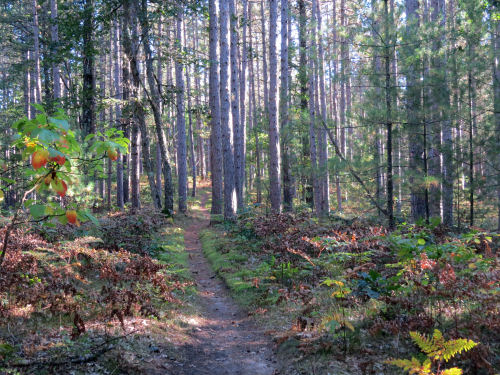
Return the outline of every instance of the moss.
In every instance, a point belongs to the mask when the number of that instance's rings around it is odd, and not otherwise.
[[[248,308],[252,306],[257,306],[262,299],[263,290],[257,288],[254,284],[254,278],[260,277],[259,273],[255,270],[248,268],[246,263],[248,256],[244,248],[238,244],[223,236],[215,229],[203,231],[200,236],[203,251],[215,272],[222,278],[231,291],[233,298],[242,306]]]
[[[184,233],[183,229],[174,225],[169,225],[162,228],[156,235],[154,239],[156,249],[153,255],[160,262],[167,265],[167,272],[171,274],[175,274],[181,278],[186,280],[191,279],[191,276],[188,265],[188,254],[185,250],[184,243]]]

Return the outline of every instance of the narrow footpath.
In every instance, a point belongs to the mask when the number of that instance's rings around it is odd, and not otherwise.
[[[194,324],[193,337],[195,344],[187,346],[183,355],[185,360],[177,365],[176,375],[274,375],[273,354],[269,340],[250,319],[246,313],[239,308],[229,295],[229,291],[220,279],[215,275],[203,253],[199,236],[200,232],[209,225],[209,213],[205,206],[207,192],[201,192],[202,196],[201,207],[195,214],[185,230],[185,247],[190,259],[190,268],[197,285],[202,316]]]

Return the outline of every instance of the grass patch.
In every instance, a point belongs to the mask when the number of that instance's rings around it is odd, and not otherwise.
[[[246,308],[256,307],[262,303],[264,289],[259,289],[260,280],[258,271],[249,267],[248,263],[256,260],[248,256],[243,245],[227,237],[220,231],[216,229],[204,230],[200,235],[203,251],[215,272],[222,278],[231,291],[237,303]]]

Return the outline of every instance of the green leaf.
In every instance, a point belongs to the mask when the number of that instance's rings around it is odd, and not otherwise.
[[[45,142],[50,143],[57,141],[60,137],[60,135],[54,132],[47,129],[43,129],[39,132],[38,137],[39,139]]]
[[[67,120],[59,119],[54,118],[50,117],[49,120],[50,123],[55,125],[57,127],[66,131],[70,129],[70,126]]]
[[[46,207],[45,205],[38,204],[34,204],[29,207],[29,210],[32,217],[36,220],[41,218],[45,215]]]
[[[41,104],[37,103],[31,103],[32,106],[39,111],[43,113],[45,113],[45,109],[44,108]]]
[[[421,238],[419,238],[417,242],[418,244],[418,245],[422,246],[426,244],[426,243],[425,239]]]
[[[83,211],[83,212],[92,223],[96,226],[100,226],[100,224],[98,220],[87,210]]]
[[[14,184],[15,182],[15,180],[8,178],[4,177],[0,177],[0,181],[1,180],[9,184]]]

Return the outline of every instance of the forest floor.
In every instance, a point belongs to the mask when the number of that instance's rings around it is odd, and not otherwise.
[[[353,220],[334,215],[319,221],[307,212],[269,214],[259,205],[250,206],[235,222],[225,222],[216,216],[210,216],[210,181],[199,181],[197,198],[190,197],[188,214],[166,218],[147,209],[101,215],[99,225],[45,227],[34,223],[15,231],[0,276],[0,374],[50,374],[253,375],[385,375],[402,373],[384,361],[393,358],[409,358],[420,355],[409,337],[412,331],[430,334],[437,328],[450,338],[471,338],[481,345],[452,362],[468,373],[483,375],[497,374],[500,364],[498,297],[500,236],[476,230],[463,233],[448,232],[441,225],[419,226],[402,224],[394,233],[366,220]],[[6,225],[0,220],[0,238]]]
[[[213,374],[228,375],[273,375],[272,351],[268,337],[258,329],[247,313],[240,308],[232,299],[227,288],[219,278],[215,275],[203,253],[199,236],[202,230],[209,226],[209,214],[205,205],[207,198],[207,192],[202,192],[201,204],[187,223],[184,234],[185,248],[189,255],[189,265],[198,290],[199,300],[200,316],[192,321],[195,326],[193,333],[194,343],[183,349],[185,363],[179,363],[176,374],[189,375],[209,375]]]

